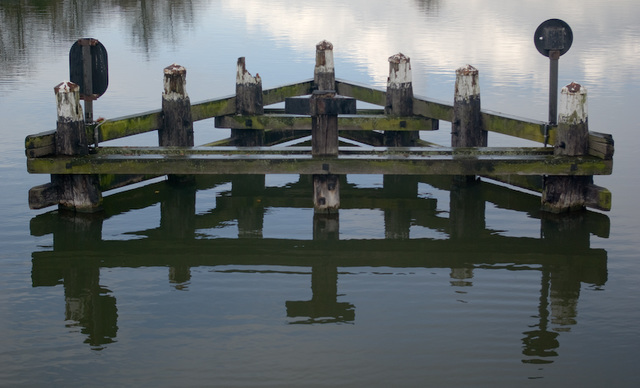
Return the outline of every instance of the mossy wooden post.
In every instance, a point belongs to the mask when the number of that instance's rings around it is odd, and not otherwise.
[[[182,66],[176,64],[172,64],[164,69],[164,89],[162,97],[162,113],[163,119],[162,126],[158,129],[159,145],[162,147],[170,146],[187,147],[194,147],[194,141],[193,120],[192,120],[190,99],[186,90],[186,69]],[[168,177],[170,182],[180,184],[195,182],[194,176],[186,175],[169,175]]]
[[[244,57],[239,57],[237,63],[236,88],[236,114],[243,115],[260,115],[264,114],[262,87],[261,77],[257,73],[255,77],[247,71]],[[232,144],[236,146],[264,146],[264,131],[251,129],[231,129]]]
[[[385,114],[395,116],[413,116],[413,92],[410,59],[401,53],[397,54],[389,57],[389,74],[387,84]],[[415,131],[385,131],[384,138],[385,146],[392,147],[415,146],[419,136],[419,132]],[[401,121],[400,126],[404,124]]]
[[[236,115],[264,115],[262,80],[258,73],[254,78],[247,70],[244,57],[239,57],[237,63],[236,86]],[[244,197],[251,196],[259,197],[263,193],[265,186],[265,175],[252,174],[247,176],[232,176],[232,188],[234,196],[240,195]],[[262,233],[262,226],[263,210],[255,209],[253,205],[237,216],[240,236],[261,237]],[[231,129],[231,144],[235,146],[248,146],[255,147],[264,145],[265,134],[263,130],[245,129]],[[245,124],[251,124],[251,120],[247,120]]]
[[[452,122],[451,147],[487,147],[487,132],[482,129],[480,91],[478,70],[471,66],[467,65],[456,70],[456,77],[454,99],[454,118]]]
[[[335,72],[333,52],[333,46],[330,42],[323,40],[316,45],[316,62],[314,70],[314,90],[335,90]]]
[[[55,137],[55,151],[56,155],[77,156],[87,155],[89,150],[82,109],[80,105],[79,86],[70,82],[62,82],[54,88],[57,104],[57,127]],[[60,208],[80,212],[92,213],[102,209],[102,196],[99,186],[99,178],[95,175],[52,175],[52,185],[58,189],[58,202]]]
[[[482,129],[481,107],[479,77],[478,70],[470,65],[456,69],[456,75],[453,110],[454,115],[452,123],[451,142],[451,147],[487,147],[487,131]],[[476,176],[461,176],[456,180],[471,182],[475,181]]]
[[[589,151],[589,140],[587,106],[587,89],[576,83],[572,83],[562,88],[558,112],[558,125],[554,149],[554,155],[576,156],[587,155]],[[593,176],[546,176],[543,181],[542,202],[542,210],[555,213],[579,210],[584,208],[589,186],[593,181]]]
[[[310,106],[310,111],[312,118],[312,155],[315,157],[334,157],[338,155],[338,117],[337,112],[326,112],[332,110],[331,103],[326,101],[334,98],[336,94],[333,90],[326,91],[322,90],[314,92],[311,97]],[[338,175],[330,174],[318,174],[314,176],[314,209],[316,213],[337,213],[340,204],[339,187],[339,179]],[[327,164],[325,169],[329,170],[329,164]]]

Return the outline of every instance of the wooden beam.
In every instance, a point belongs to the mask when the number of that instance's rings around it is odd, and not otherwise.
[[[92,155],[81,157],[46,157],[27,160],[27,168],[30,173],[65,174],[328,174],[384,174],[407,175],[551,175],[604,175],[611,174],[612,162],[593,157],[578,157],[535,155],[468,155],[452,153],[446,154],[439,153],[418,155],[402,154],[344,155],[328,158],[313,158],[308,154],[240,155],[231,153],[189,154],[186,149],[179,149],[179,154],[111,155]]]
[[[264,115],[235,115],[216,117],[215,124],[216,128],[244,129],[279,130],[311,130],[311,118],[306,116],[282,114],[266,114]],[[422,117],[395,117],[380,115],[361,115],[338,116],[338,122],[339,130],[360,131],[386,130],[403,131],[411,131],[434,130],[433,120]]]

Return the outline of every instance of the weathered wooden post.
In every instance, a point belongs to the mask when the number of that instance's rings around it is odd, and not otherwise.
[[[314,70],[314,85],[316,90],[335,90],[335,71],[333,53],[333,46],[330,42],[323,40],[316,45],[316,62]]]
[[[351,110],[355,110],[355,100],[336,98],[335,91],[318,90],[313,93],[310,99],[310,113],[312,117],[312,156],[317,157],[334,157],[338,155],[338,113],[344,113],[343,102],[353,106]],[[339,175],[330,174],[314,174],[314,208],[316,213],[337,213],[340,204],[339,187]],[[327,163],[326,170],[331,169]]]
[[[589,144],[588,118],[587,111],[587,89],[576,83],[571,83],[562,89],[560,99],[557,134],[554,149],[554,155],[580,156],[588,154]],[[559,213],[584,209],[588,188],[593,181],[593,176],[546,176],[543,181],[542,202],[542,209],[554,213]]]
[[[478,70],[470,65],[456,69],[456,77],[453,108],[454,112],[454,117],[452,122],[451,143],[451,147],[486,147],[488,142],[487,139],[487,131],[482,130],[480,90]],[[462,176],[455,179],[461,181],[473,182],[477,178],[474,176]]]
[[[480,91],[478,70],[471,66],[467,65],[456,70],[456,76],[454,100],[454,117],[452,124],[451,143],[452,147],[486,147],[488,142],[487,139],[487,132],[482,129]]]
[[[356,114],[356,101],[352,98],[337,98],[335,90],[315,90],[309,98],[287,98],[285,102],[285,112],[292,114],[311,115],[312,121],[312,157],[338,157],[338,114]],[[316,213],[337,213],[339,206],[339,177],[330,173],[330,163],[324,163],[323,169],[327,174],[317,174],[313,176],[314,184],[314,208]]]
[[[401,53],[397,54],[389,57],[389,74],[387,84],[385,114],[395,116],[413,116],[413,92],[410,59]],[[385,146],[392,147],[415,146],[416,142],[419,138],[419,132],[415,131],[385,131]]]
[[[193,147],[194,143],[193,120],[192,121],[190,99],[186,91],[186,69],[182,66],[176,64],[172,64],[164,69],[164,90],[162,96],[162,103],[163,123],[158,132],[160,147],[170,146]],[[194,177],[187,175],[168,175],[169,181],[173,183],[188,183],[194,181]]]
[[[70,82],[62,82],[54,88],[57,102],[57,126],[55,138],[55,150],[58,155],[76,156],[87,155],[89,150],[82,109],[80,103],[79,86]],[[102,195],[100,190],[98,177],[94,175],[73,175],[52,175],[52,186],[57,187],[59,207],[63,209],[91,213],[102,209]]]
[[[258,73],[254,78],[246,69],[245,57],[239,57],[237,63],[236,86],[236,115],[264,115],[262,80]],[[248,176],[232,176],[233,196],[241,195],[245,196],[250,195],[257,196],[262,195],[265,185],[265,175],[252,174]],[[247,209],[247,213],[238,218],[239,226],[239,232],[241,236],[261,236],[263,211],[261,212],[256,209]],[[263,130],[245,129],[231,129],[231,144],[235,146],[263,146],[265,141],[265,134]],[[251,124],[251,120],[246,120],[246,124]],[[255,218],[260,221],[256,224]]]
[[[236,90],[236,114],[243,115],[262,115],[264,112],[263,104],[262,83],[261,78],[258,73],[254,78],[247,70],[244,57],[239,57],[237,63]],[[264,131],[260,130],[246,129],[231,129],[232,144],[238,146],[264,146]]]

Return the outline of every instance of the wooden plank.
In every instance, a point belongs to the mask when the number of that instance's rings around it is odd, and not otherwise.
[[[126,116],[105,120],[96,127],[100,142],[117,139],[148,132],[158,130],[162,124],[162,117],[161,110],[155,110],[139,114]],[[93,141],[94,135],[91,133],[89,138]]]
[[[55,130],[54,130],[44,132],[32,135],[28,135],[25,139],[25,153],[27,157],[38,157],[43,156],[50,155],[55,153]]]
[[[245,155],[219,153],[215,154],[168,155],[164,154],[128,155],[91,155],[83,157],[47,157],[27,160],[27,168],[30,173],[65,174],[328,174],[381,174],[404,175],[568,175],[576,176],[612,174],[612,162],[593,157],[577,157],[534,155],[489,155],[473,156],[457,154],[406,155],[399,154],[345,155],[329,158],[317,157],[313,158],[308,154]]]
[[[379,89],[370,87],[366,85],[350,82],[338,79],[336,79],[336,90],[339,95],[355,98],[356,100],[382,106],[386,106],[386,91]]]
[[[609,160],[613,158],[614,150],[614,141],[612,136],[613,135],[590,131],[589,134],[589,154],[593,156],[599,157],[603,159]]]
[[[462,147],[455,148],[449,147],[370,147],[342,146],[339,151],[344,155],[356,155],[363,156],[376,154],[382,156],[431,156],[450,155],[458,157],[504,156],[526,156],[553,155],[553,149],[549,147]],[[97,155],[112,155],[133,156],[154,155],[181,156],[185,157],[215,155],[252,155],[256,156],[265,155],[295,155],[308,154],[312,151],[310,146],[270,147],[249,147],[219,146],[213,147],[201,146],[192,148],[170,147],[104,147],[97,150]]]
[[[490,132],[494,132],[529,140],[536,141],[541,143],[545,143],[545,131],[546,123],[541,121],[536,121],[529,119],[506,115],[491,111],[483,110],[481,111],[483,129]],[[555,131],[550,128],[548,136],[547,143],[552,145],[555,140]]]
[[[293,97],[311,94],[313,90],[313,80],[311,79],[300,82],[285,85],[270,89],[263,90],[263,102],[265,106],[282,102],[284,102],[287,97]]]
[[[60,193],[59,186],[52,183],[48,183],[42,185],[36,186],[30,189],[28,196],[28,201],[30,209],[41,209],[50,206],[59,204],[60,198]]]
[[[338,119],[339,130],[360,131],[390,130],[399,131],[411,131],[434,130],[434,120],[422,117],[393,117],[381,115],[340,115]],[[280,114],[266,114],[264,115],[235,115],[216,117],[215,122],[215,128],[277,130],[311,130],[311,118],[307,116]]]
[[[453,104],[439,101],[420,96],[414,95],[413,104],[413,113],[420,116],[451,122],[453,119]]]
[[[609,211],[611,210],[612,196],[611,192],[607,189],[593,184],[587,186],[587,192],[585,195],[585,206],[596,209],[600,210]]]
[[[192,117],[194,122],[219,116],[225,115],[234,114],[236,110],[236,99],[235,95],[218,98],[204,101],[192,104],[191,109]]]

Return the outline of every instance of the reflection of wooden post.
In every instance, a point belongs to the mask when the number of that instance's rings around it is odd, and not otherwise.
[[[261,199],[264,194],[265,186],[265,175],[237,175],[232,177],[232,192],[233,206],[237,218],[239,238],[262,238],[263,234],[263,230],[265,209]]]
[[[411,220],[414,209],[404,203],[403,199],[416,199],[418,191],[418,177],[411,175],[407,176],[383,175],[383,191],[385,198],[391,198],[396,205],[392,207],[385,207],[384,212],[385,239],[408,239],[410,235]]]
[[[319,214],[315,213],[313,220],[313,240],[331,241],[335,241],[339,240],[339,217],[338,213],[332,214]]]
[[[561,94],[559,110],[558,128],[554,150],[555,155],[579,156],[588,154],[588,139],[587,90],[574,82],[562,89]],[[584,209],[588,187],[593,181],[593,176],[546,176],[544,180],[542,196],[542,209],[554,213],[559,213],[569,211]]]
[[[385,114],[397,116],[413,116],[413,94],[411,70],[410,59],[401,53],[389,57],[389,75],[387,84]],[[418,131],[385,131],[385,145],[389,147],[408,146],[415,146],[419,136]]]
[[[335,74],[333,52],[333,46],[330,42],[323,40],[316,45],[316,62],[314,72],[314,85],[316,90],[335,90]]]
[[[245,58],[240,56],[237,63],[236,88],[236,114],[243,115],[259,115],[264,114],[262,88],[262,82],[258,73],[254,78],[246,69]],[[238,146],[260,146],[264,145],[264,131],[260,130],[246,129],[231,129],[232,144]]]
[[[193,122],[192,120],[190,100],[186,91],[186,69],[180,65],[174,64],[164,69],[164,91],[162,97],[162,102],[163,124],[158,132],[159,138],[159,143],[160,147],[169,146],[194,147],[194,142]],[[169,175],[169,182],[180,183],[193,182],[195,177],[186,175]]]
[[[61,155],[87,155],[89,151],[82,110],[80,106],[79,86],[70,82],[63,82],[55,87],[57,107],[56,154]],[[99,186],[98,176],[93,175],[52,175],[52,185],[58,188],[60,208],[82,212],[94,212],[100,210],[102,205],[102,196]]]
[[[450,234],[452,239],[457,239],[462,238],[469,239],[478,238],[484,234],[486,229],[485,214],[485,201],[480,190],[482,186],[478,183],[469,182],[453,177],[450,194]]]

